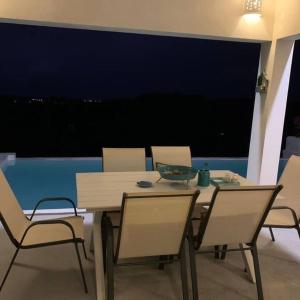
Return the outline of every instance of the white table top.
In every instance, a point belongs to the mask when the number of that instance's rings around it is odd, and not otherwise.
[[[145,193],[150,192],[161,192],[181,190],[191,190],[200,189],[201,191],[196,203],[205,203],[210,202],[215,186],[203,187],[197,187],[197,177],[189,183],[188,187],[186,183],[180,182],[173,182],[162,179],[158,182],[156,182],[160,177],[158,171],[145,171],[143,172],[117,172],[77,173],[76,177],[78,208],[83,208],[89,211],[94,211],[117,210],[121,208],[122,196],[124,192],[131,193],[136,193],[141,192]],[[141,180],[153,182],[153,187],[149,188],[140,188],[136,183]],[[221,170],[223,171],[211,171],[211,177],[220,177],[231,171]],[[241,185],[252,185],[254,184],[240,176],[238,179]]]

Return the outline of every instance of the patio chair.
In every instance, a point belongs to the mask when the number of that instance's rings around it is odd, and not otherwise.
[[[105,148],[105,146],[102,150],[103,168],[103,172],[119,172],[140,171],[146,171],[146,161],[145,148]],[[120,211],[108,211],[104,213],[109,215],[115,227],[118,225],[120,220]],[[91,242],[93,239],[93,230],[91,233]],[[90,249],[93,250],[93,246],[91,243]]]
[[[106,291],[108,300],[114,299],[114,267],[119,266],[127,266],[131,265],[168,263],[172,262],[177,258],[180,262],[182,287],[182,294],[184,300],[188,299],[187,270],[186,262],[185,243],[190,217],[197,198],[200,192],[183,191],[185,192],[167,193],[149,193],[145,194],[141,193],[123,194],[120,226],[118,231],[114,230],[110,218],[104,215],[102,219],[102,224],[105,234],[103,241],[105,246],[104,259],[106,274]],[[138,258],[135,261],[127,259]]]
[[[145,148],[102,148],[103,158],[103,172],[118,172],[139,171],[146,171],[146,161]],[[118,224],[120,217],[120,211],[109,211],[105,214],[109,214],[112,220],[113,220],[113,224]]]
[[[269,228],[272,240],[272,241],[276,241],[274,235],[272,228],[296,229],[300,239],[300,230],[299,226],[300,214],[300,188],[299,184],[300,168],[300,157],[294,155],[290,157],[279,181],[284,187],[275,201],[274,205],[273,205],[265,222],[264,227]]]
[[[175,165],[189,166],[190,168],[192,165],[192,160],[190,148],[189,146],[152,146],[151,148],[152,156],[153,170],[156,170],[156,165],[158,162],[161,163]],[[203,205],[197,204],[194,209],[192,217],[194,221],[198,220],[198,222],[202,220],[207,211],[206,207]],[[216,253],[216,259],[217,257],[217,251]]]
[[[175,165],[189,166],[190,168],[192,165],[192,161],[190,147],[188,146],[152,146],[151,148],[152,156],[153,170],[156,170],[156,164],[157,162],[166,164]]]
[[[228,245],[227,250],[219,250],[220,252],[227,251],[241,251],[250,250],[252,254],[253,258],[256,280],[258,299],[263,300],[263,291],[260,273],[258,256],[256,243],[258,235],[270,209],[277,195],[282,188],[281,184],[280,186],[270,186],[216,187],[212,197],[211,204],[204,220],[196,230],[190,225],[188,236],[193,295],[193,299],[198,299],[197,274],[195,260],[195,254],[215,252],[217,250],[203,250],[203,247],[219,245]]]
[[[103,158],[103,172],[116,172],[137,171],[146,171],[146,163],[145,148],[102,148]]]
[[[14,194],[1,169],[0,170],[0,220],[11,241],[16,248],[16,250],[2,281],[0,287],[0,293],[2,289],[20,249],[28,249],[48,246],[69,243],[74,243],[83,282],[85,292],[88,292],[84,273],[78,247],[78,244],[82,244],[85,256],[87,258],[84,246],[84,237],[83,218],[77,215],[75,204],[68,198],[61,197],[53,198],[44,198],[38,202],[34,210],[30,219],[25,216]],[[67,201],[73,205],[75,216],[58,219],[35,221],[31,221],[39,205],[46,201]]]

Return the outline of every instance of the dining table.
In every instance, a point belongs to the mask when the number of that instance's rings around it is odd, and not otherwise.
[[[77,203],[78,208],[84,209],[88,212],[93,213],[93,220],[91,244],[94,254],[94,258],[97,300],[105,300],[105,282],[103,266],[102,244],[101,231],[101,222],[102,214],[107,211],[119,211],[121,208],[123,192],[134,193],[169,192],[200,189],[200,193],[195,205],[209,205],[216,185],[211,184],[206,187],[197,186],[197,176],[188,182],[184,181],[173,181],[161,179],[158,171],[136,171],[134,172],[105,172],[83,173],[76,173]],[[211,170],[210,174],[212,178],[217,177],[234,176],[238,181],[241,186],[250,186],[256,184],[239,175],[233,173],[227,170]],[[255,275],[252,255],[250,250],[242,250],[242,257],[245,264],[245,268],[251,282],[255,283]],[[147,181],[152,183],[152,186],[145,188],[141,187],[136,183],[140,181]],[[244,245],[240,245],[241,249]]]

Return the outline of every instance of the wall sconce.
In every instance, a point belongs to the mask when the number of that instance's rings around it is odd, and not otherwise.
[[[250,23],[255,23],[259,21],[262,15],[262,0],[245,0],[244,15],[245,20]]]

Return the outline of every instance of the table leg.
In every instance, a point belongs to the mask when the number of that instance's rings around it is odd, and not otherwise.
[[[96,284],[96,288],[97,300],[105,300],[105,282],[103,264],[102,244],[101,225],[102,212],[97,212],[94,214],[93,229],[93,234],[94,254],[95,274]]]
[[[246,270],[250,280],[252,283],[256,283],[255,271],[254,268],[253,258],[250,250],[243,250],[242,252],[241,250],[243,260],[245,265]],[[240,249],[245,248],[247,248],[247,245],[241,244],[239,244]]]
[[[90,243],[90,249],[89,249],[92,254],[94,251],[94,236],[93,232],[94,234],[94,230],[93,226],[94,228],[95,213],[93,213],[93,225],[91,230]]]

